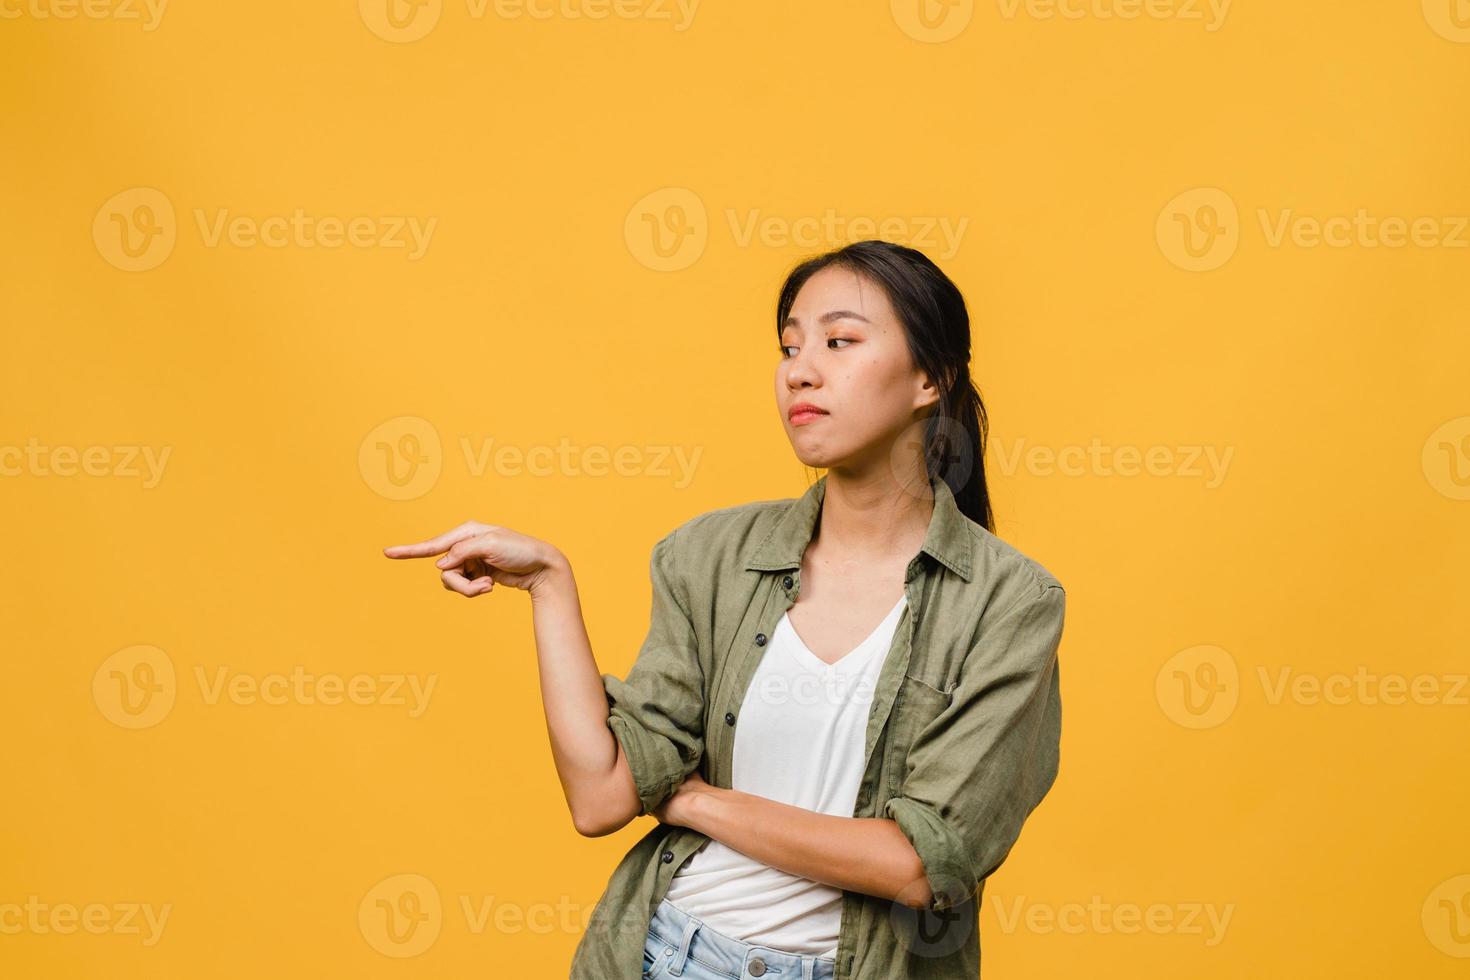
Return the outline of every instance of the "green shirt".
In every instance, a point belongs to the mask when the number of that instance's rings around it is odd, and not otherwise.
[[[906,566],[906,602],[876,685],[866,730],[864,772],[852,816],[893,818],[921,858],[934,899],[926,910],[844,889],[834,980],[893,980],[897,978],[978,978],[980,969],[978,913],[985,880],[1006,859],[1026,818],[1052,786],[1058,770],[1060,721],[1058,649],[1064,619],[1065,591],[1049,571],[961,513],[947,484],[933,480],[934,510],[920,551]],[[711,511],[683,522],[654,546],[650,563],[653,591],[650,630],[625,680],[602,674],[610,709],[607,724],[623,747],[646,816],[696,767],[711,786],[731,788],[732,754],[743,699],[768,640],[800,593],[801,557],[815,530],[826,483],[825,474],[799,498],[759,501]],[[709,838],[691,829],[656,822],[618,864],[573,956],[570,980],[639,980],[648,924],[679,866]]]

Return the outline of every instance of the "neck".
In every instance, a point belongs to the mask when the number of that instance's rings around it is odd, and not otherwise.
[[[828,471],[817,527],[817,536],[822,542],[822,548],[829,555],[870,559],[895,555],[911,556],[918,551],[927,533],[934,509],[934,500],[914,489],[929,487],[924,477],[904,483],[898,481],[885,469],[882,477],[851,477],[832,471]]]

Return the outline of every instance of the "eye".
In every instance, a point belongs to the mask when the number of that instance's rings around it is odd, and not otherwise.
[[[849,344],[853,342],[852,340],[845,338],[830,338],[828,343],[839,342]]]
[[[792,356],[787,354],[786,351],[790,349],[794,349],[794,345],[782,345],[779,349],[782,356],[784,358]]]

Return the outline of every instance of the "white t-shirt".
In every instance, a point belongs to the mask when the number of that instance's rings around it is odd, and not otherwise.
[[[907,599],[902,596],[884,620],[857,647],[829,666],[807,648],[786,615],[780,619],[743,699],[732,759],[732,786],[736,790],[826,814],[851,818],[861,781],[866,728],[877,680]],[[682,865],[673,878],[665,898],[715,930],[745,942],[808,955],[835,956],[840,925],[842,890],[767,866],[711,838]]]

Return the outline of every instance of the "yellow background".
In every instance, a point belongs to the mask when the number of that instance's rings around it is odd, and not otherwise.
[[[31,978],[560,976],[614,864],[649,821],[596,841],[573,832],[547,748],[526,597],[506,588],[472,603],[443,591],[430,563],[390,563],[379,550],[478,518],[551,540],[572,558],[600,668],[625,673],[647,626],[651,543],[681,520],[716,507],[799,494],[813,477],[793,457],[773,405],[775,289],[791,264],[873,221],[932,255],[965,291],[974,320],[974,373],[993,418],[990,469],[1000,532],[1068,586],[1062,777],[987,890],[981,921],[987,977],[1459,977],[1470,965],[1466,670],[1470,441],[1466,316],[1470,194],[1470,9],[1445,1],[1235,3],[1220,20],[1204,3],[1052,7],[889,3],[701,3],[687,21],[672,4],[563,5],[543,19],[449,0],[387,13],[380,3],[171,3],[151,26],[143,6],[74,8],[64,0],[3,0],[2,448],[49,447],[0,477],[4,527],[0,904],[107,909],[104,934],[0,930],[0,975]],[[205,697],[198,674],[262,680],[301,667],[313,675],[435,678],[429,707]],[[197,215],[266,218],[434,220],[426,251],[292,239],[280,248],[208,238]],[[1311,243],[1310,225],[1274,239],[1281,216],[1327,221],[1359,214],[1430,223],[1422,241],[1389,248],[1354,230],[1341,246]],[[137,729],[109,691],[143,663],[174,668],[166,711]],[[426,901],[416,949],[373,934],[376,901],[407,883]],[[571,447],[544,475],[470,463],[487,440],[520,449]],[[157,942],[117,921],[126,902],[170,909]],[[1277,683],[1362,675],[1336,704]],[[126,446],[170,453],[159,480],[128,474]],[[382,461],[402,448],[421,456],[420,485],[397,485]],[[1155,455],[1151,472],[1076,453],[1093,445]],[[124,254],[117,221],[156,231],[156,253]],[[1391,705],[1379,695],[1423,675],[1436,695]],[[624,449],[624,470],[593,476],[588,448]],[[690,480],[662,455],[675,449],[696,460]],[[1212,480],[1198,446],[1230,460]],[[842,224],[792,239],[830,211]],[[67,449],[97,463],[68,477]]]

